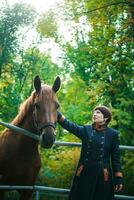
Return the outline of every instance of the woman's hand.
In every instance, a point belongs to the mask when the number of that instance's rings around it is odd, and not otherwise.
[[[57,121],[60,121],[61,117],[62,119],[62,114],[58,111],[57,112]]]
[[[57,121],[59,122],[63,122],[65,118],[58,110],[57,112]]]
[[[114,178],[115,191],[117,192],[121,192],[123,188],[123,177],[117,176],[115,177]]]

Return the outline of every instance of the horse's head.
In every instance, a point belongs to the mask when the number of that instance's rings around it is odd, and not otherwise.
[[[33,115],[34,119],[34,123],[38,132],[40,135],[40,142],[42,147],[46,148],[50,148],[53,144],[55,140],[55,129],[57,118],[57,109],[59,106],[56,96],[56,92],[59,90],[60,86],[60,78],[58,77],[56,78],[52,87],[51,87],[47,85],[41,85],[41,81],[38,75],[34,79],[35,96],[34,101]]]

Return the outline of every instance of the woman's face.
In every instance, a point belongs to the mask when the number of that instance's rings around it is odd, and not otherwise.
[[[106,118],[104,118],[104,116],[102,112],[100,110],[96,109],[97,110],[94,110],[92,117],[92,121],[95,123],[100,124],[104,124],[106,120]]]

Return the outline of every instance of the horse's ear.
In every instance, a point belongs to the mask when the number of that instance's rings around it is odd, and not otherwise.
[[[41,89],[41,81],[39,76],[36,76],[34,79],[34,87],[37,93],[39,93]]]
[[[61,82],[60,78],[61,77],[57,76],[52,87],[52,88],[55,93],[59,90]]]

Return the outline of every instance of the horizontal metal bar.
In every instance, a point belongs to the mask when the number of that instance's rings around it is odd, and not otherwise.
[[[0,125],[4,126],[14,131],[25,135],[31,137],[31,138],[36,140],[39,141],[39,136],[24,129],[11,124],[3,122],[0,121]]]
[[[52,187],[38,186],[34,186],[35,190],[38,191],[45,191],[47,193],[51,193],[63,195],[68,195],[70,190],[69,189],[57,188]]]
[[[34,186],[27,186],[13,185],[0,185],[0,190],[21,190],[19,189],[28,190],[34,190]]]
[[[0,125],[4,126],[10,129],[15,131],[16,132],[23,134],[32,138],[38,141],[40,140],[39,136],[34,133],[28,131],[24,129],[8,123],[2,122],[0,120]],[[55,141],[55,145],[64,146],[81,147],[81,143],[69,142]],[[120,149],[130,150],[134,150],[134,146],[132,146],[120,145],[120,147],[119,145]]]
[[[134,196],[130,196],[122,195],[115,195],[115,199],[130,200],[134,200]]]
[[[66,146],[77,147],[81,147],[81,143],[71,142],[67,142],[59,141],[55,141],[55,145],[60,146]]]
[[[62,146],[71,146],[74,147],[72,146],[77,147],[81,147],[81,143],[71,142],[67,142],[57,141],[56,140],[55,145]],[[119,148],[125,150],[123,149],[128,150],[134,150],[134,146],[132,146],[120,145]]]
[[[52,187],[38,186],[37,185],[31,186],[23,186],[13,185],[15,186],[9,185],[0,185],[0,190],[4,190],[2,189],[7,190],[7,189],[10,190],[22,190],[20,189],[27,190],[31,190],[43,192],[47,193],[51,193],[52,195],[52,193],[60,195],[64,195],[66,196],[68,195],[70,190],[69,189],[57,188]],[[117,195],[116,195],[115,194],[115,199],[123,199],[130,200],[134,200],[134,196]]]
[[[134,146],[132,146],[120,145],[120,147],[119,145],[120,149],[126,150],[130,150],[134,151]]]
[[[56,188],[52,187],[38,186],[36,185],[32,186],[28,186],[12,185],[0,185],[0,190],[22,190],[20,189],[27,190],[42,191],[46,191],[44,192],[49,193],[62,194],[67,195],[69,193],[69,189]]]

